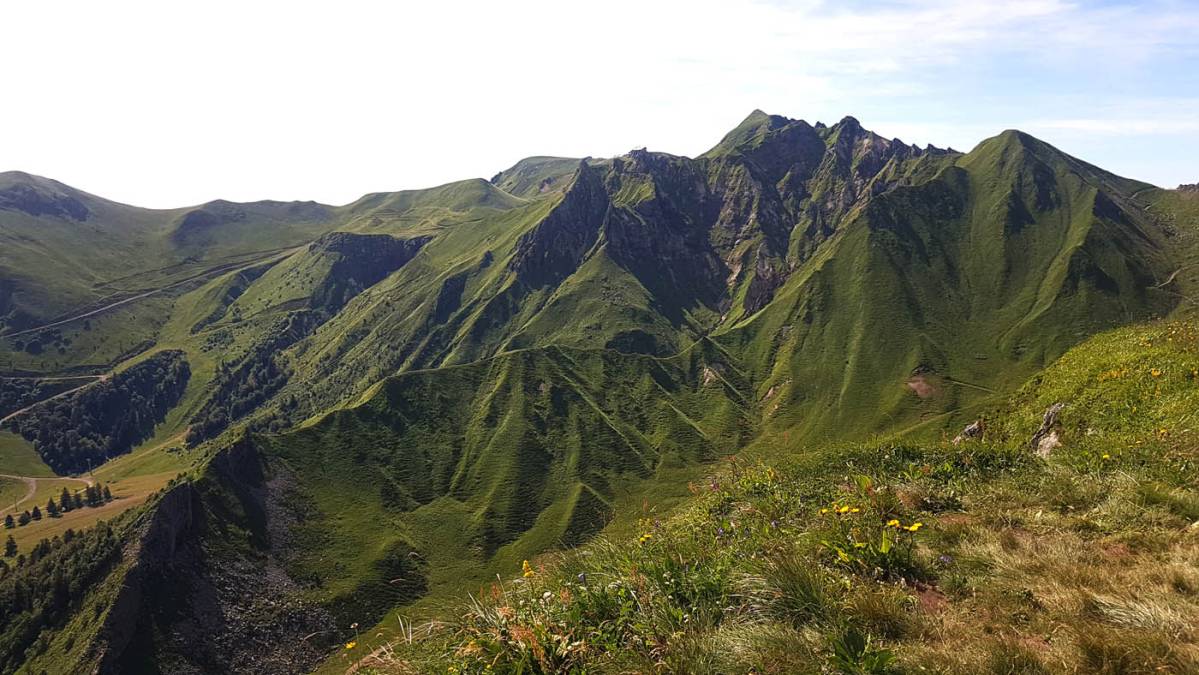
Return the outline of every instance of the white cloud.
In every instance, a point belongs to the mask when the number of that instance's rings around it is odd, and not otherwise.
[[[971,2],[902,0],[861,6],[836,2],[718,2],[714,0],[393,3],[214,0],[190,3],[116,1],[9,3],[0,30],[0,58],[6,64],[0,124],[8,132],[0,166],[43,173],[107,196],[158,207],[212,199],[309,198],[343,203],[367,191],[415,187],[495,172],[527,154],[610,155],[641,145],[682,154],[698,154],[754,107],[811,120],[852,114],[894,129],[924,129],[916,142],[967,146],[976,126],[992,123],[974,101],[962,101],[954,119],[944,93],[975,76],[981,64],[1036,59],[1052,70],[1078,66],[1138,69],[1159,54],[1194,48],[1199,8],[1164,1],[1134,9],[1051,0]],[[1046,125],[1075,123],[1072,133],[1106,133],[1102,115],[1042,113]]]

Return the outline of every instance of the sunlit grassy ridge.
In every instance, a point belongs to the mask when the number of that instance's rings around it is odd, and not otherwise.
[[[666,520],[644,520],[636,538],[604,539],[568,553],[539,557],[523,570],[516,566],[441,623],[411,628],[410,637],[368,654],[348,650],[340,659],[379,672],[684,672],[688,673],[899,672],[1190,672],[1199,666],[1199,546],[1191,525],[1199,520],[1199,486],[1194,478],[1198,432],[1190,422],[1199,406],[1199,322],[1187,320],[1112,331],[1076,347],[985,418],[993,430],[981,440],[919,444],[896,442],[794,450],[793,457],[736,460],[694,485],[692,503]],[[1047,405],[1064,401],[1062,447],[1041,458],[1027,444]]]

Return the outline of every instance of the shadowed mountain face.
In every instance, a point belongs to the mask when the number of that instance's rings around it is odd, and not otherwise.
[[[346,206],[266,202],[152,211],[119,205],[25,174],[3,174],[0,193],[0,361],[16,372],[124,368],[149,350],[180,350],[191,367],[187,390],[163,426],[199,448],[189,476],[127,526],[126,562],[105,581],[117,600],[88,608],[100,621],[80,624],[47,626],[47,639],[60,653],[88,643],[102,670],[160,669],[292,671],[317,662],[332,643],[316,639],[295,664],[261,642],[236,643],[252,609],[267,641],[281,645],[350,621],[372,622],[394,606],[481,579],[543,549],[582,542],[636,495],[678,485],[689,468],[767,435],[794,439],[854,439],[935,419],[1012,387],[1094,332],[1170,313],[1194,278],[1177,272],[1192,249],[1196,210],[1192,196],[1117,177],[1019,132],[1003,132],[967,153],[913,146],[869,132],[850,116],[829,127],[755,112],[697,159],[638,150],[609,160],[530,157],[488,181],[469,180],[425,190],[369,195]],[[179,612],[161,610],[165,597],[190,598]]]

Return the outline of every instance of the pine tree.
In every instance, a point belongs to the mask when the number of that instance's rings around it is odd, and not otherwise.
[[[49,517],[54,518],[60,517],[60,509],[55,501],[52,496],[47,503],[46,512]]]
[[[60,503],[63,512],[68,512],[72,510],[73,506],[73,502],[70,493],[66,487],[64,487],[60,496]]]
[[[104,486],[103,491],[103,498],[105,502],[109,502],[113,500],[113,496],[108,486]]]
[[[68,528],[63,535],[63,539],[64,543],[68,543],[72,541],[75,537],[75,532],[72,528]]]
[[[12,514],[5,515],[4,524],[5,529],[12,529],[15,527],[15,523]]]
[[[28,524],[31,520],[31,515],[29,511],[23,511],[18,518],[18,525],[23,527]]]
[[[32,510],[31,516],[33,520],[38,521],[42,520],[42,513],[39,507],[35,505]]]
[[[6,541],[4,555],[11,558],[17,554],[17,545],[12,535],[9,535]]]
[[[88,485],[85,490],[85,496],[86,502],[89,507],[94,507],[100,505],[100,499],[99,490],[93,486]]]
[[[73,508],[78,509],[83,508],[84,504],[83,500],[80,493],[76,492],[73,496]]]

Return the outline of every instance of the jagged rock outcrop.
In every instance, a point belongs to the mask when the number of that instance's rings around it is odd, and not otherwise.
[[[985,423],[983,419],[978,419],[965,427],[952,441],[955,446],[970,440],[977,440],[982,439],[985,433]]]
[[[308,253],[315,256],[327,256],[333,259],[325,281],[315,289],[311,302],[312,306],[334,311],[363,290],[377,283],[409,262],[431,238],[427,236],[403,238],[382,234],[362,234],[346,232],[333,232],[323,236],[308,246]]]
[[[520,238],[509,267],[521,281],[532,287],[541,287],[560,282],[576,270],[587,252],[595,242],[608,211],[609,202],[599,170],[588,166],[585,160],[580,162],[570,185],[566,190],[560,202],[541,223]]]
[[[1048,456],[1053,450],[1061,446],[1060,432],[1061,428],[1059,420],[1060,413],[1064,410],[1066,404],[1058,402],[1050,406],[1044,414],[1041,426],[1034,434],[1030,440],[1029,447],[1042,457]]]
[[[299,584],[287,574],[285,563],[289,525],[294,518],[283,500],[289,478],[283,472],[269,476],[253,444],[244,439],[215,455],[205,476],[196,482],[185,482],[170,488],[154,506],[124,555],[129,564],[120,589],[99,630],[96,674],[135,672],[145,662],[153,662],[161,672],[184,673],[241,672],[280,674],[306,672],[320,661],[327,648],[334,624],[327,610],[304,599]],[[304,640],[315,632],[326,637]]]

